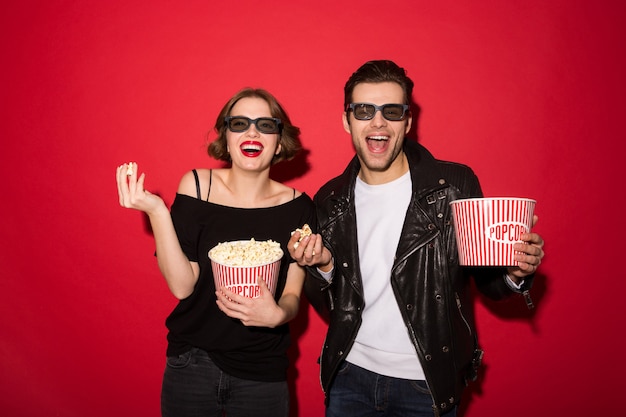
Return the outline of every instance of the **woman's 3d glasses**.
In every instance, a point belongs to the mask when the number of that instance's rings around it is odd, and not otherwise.
[[[259,132],[267,134],[279,133],[282,123],[281,119],[268,117],[261,117],[254,120],[244,116],[228,116],[224,119],[227,127],[230,131],[239,133],[240,132],[244,132],[248,130],[251,124],[254,124]]]

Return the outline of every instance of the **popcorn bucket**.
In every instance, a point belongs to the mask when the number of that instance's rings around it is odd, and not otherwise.
[[[275,295],[277,283],[281,263],[282,253],[281,249],[279,258],[263,263],[243,266],[239,265],[232,265],[216,260],[216,256],[212,256],[212,251],[209,251],[209,256],[211,263],[216,289],[225,287],[237,294],[251,298],[256,298],[260,296],[260,288],[258,284],[258,277],[261,277],[267,285],[272,295]],[[249,243],[248,241],[229,242],[235,245],[239,244],[243,245]]]
[[[454,224],[460,265],[467,266],[517,266],[518,262],[513,259],[517,251],[513,250],[513,245],[520,241],[520,235],[529,232],[532,226],[533,216],[536,201],[524,198],[485,198],[463,199],[450,202]]]

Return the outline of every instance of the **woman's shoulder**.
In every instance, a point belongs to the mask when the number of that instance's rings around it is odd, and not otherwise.
[[[280,195],[281,197],[280,199],[282,203],[295,199],[301,196],[303,192],[285,184],[277,181],[273,181],[274,195]]]
[[[213,181],[222,179],[224,169],[195,168],[185,173],[182,177],[179,184],[178,193],[197,198],[204,199],[205,200]]]
[[[195,197],[197,197],[196,186],[197,181],[196,177],[199,176],[198,172],[203,170],[193,169],[184,174],[181,178],[178,188],[177,193],[180,194]]]

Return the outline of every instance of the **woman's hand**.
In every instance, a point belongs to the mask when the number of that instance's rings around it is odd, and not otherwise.
[[[216,291],[217,301],[218,308],[228,316],[239,320],[246,326],[271,327],[275,327],[281,324],[285,321],[285,313],[275,301],[273,296],[262,278],[258,278],[258,282],[260,290],[260,295],[256,298],[250,298],[235,293],[227,288],[223,287]]]
[[[121,165],[117,169],[116,174],[119,202],[122,207],[136,209],[144,212],[149,215],[154,213],[160,209],[165,208],[165,204],[159,196],[155,195],[144,189],[145,174],[143,173],[138,178],[138,164],[133,162]]]

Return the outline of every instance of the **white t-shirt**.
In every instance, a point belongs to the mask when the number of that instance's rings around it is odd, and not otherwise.
[[[365,306],[362,316],[363,320],[354,344],[346,360],[358,366],[383,375],[414,380],[425,380],[424,374],[402,317],[390,283],[391,270],[412,193],[410,173],[409,172],[392,182],[380,185],[369,185],[357,178],[355,193],[355,200],[360,267],[363,281]]]

